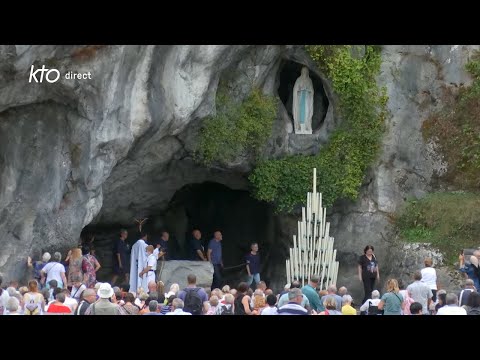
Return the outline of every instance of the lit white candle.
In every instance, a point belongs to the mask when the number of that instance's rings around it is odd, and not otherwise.
[[[325,286],[325,263],[322,263],[321,279],[320,288],[321,289],[323,290],[327,288],[327,286]]]
[[[286,261],[286,275],[287,283],[290,283],[290,266],[288,258]]]
[[[302,222],[299,221],[297,224],[298,241],[299,245],[301,243],[302,239],[302,234],[301,227]]]
[[[312,203],[312,212],[316,212],[316,201],[317,197],[316,184],[316,168],[314,168],[313,171],[313,185],[312,198],[313,196]]]
[[[317,193],[316,208],[316,212],[317,214],[321,214],[321,193]],[[317,215],[317,219],[321,219],[318,216],[320,215]]]
[[[336,285],[336,263],[335,258],[336,260],[336,254],[337,250],[335,249],[333,252],[331,261],[332,267],[332,271],[331,275],[333,280],[332,279],[332,283]],[[332,239],[332,247],[333,245],[333,237]]]
[[[298,246],[295,250],[295,279],[298,280],[300,276],[300,263],[299,254],[299,250]]]

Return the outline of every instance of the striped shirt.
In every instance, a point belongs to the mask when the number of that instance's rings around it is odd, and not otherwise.
[[[306,309],[297,303],[293,302],[290,302],[278,309],[278,315],[307,315],[308,313]]]

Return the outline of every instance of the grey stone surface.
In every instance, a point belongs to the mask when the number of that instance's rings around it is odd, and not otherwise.
[[[274,72],[270,72],[279,56],[281,46],[106,46],[88,50],[88,57],[75,57],[84,46],[0,46],[0,138],[1,142],[0,173],[0,271],[8,278],[21,278],[26,268],[26,257],[39,250],[64,251],[77,243],[81,229],[95,218],[97,222],[130,224],[133,218],[165,205],[183,184],[211,179],[235,188],[246,188],[246,179],[230,174],[224,169],[206,169],[194,165],[191,156],[192,144],[185,144],[181,139],[195,140],[201,119],[212,113],[219,79],[225,69],[236,68],[240,71],[232,83],[265,86],[267,91],[272,91]],[[31,64],[56,68],[63,74],[68,71],[92,72],[92,81],[69,81],[62,78],[56,83],[28,83]],[[248,82],[240,75],[244,68],[252,70]],[[250,62],[242,61],[250,57],[254,58]]]
[[[220,80],[226,83],[227,89],[239,99],[247,95],[252,86],[260,86],[267,94],[276,94],[279,85],[278,74],[282,61],[293,61],[309,67],[311,73],[321,79],[330,105],[323,125],[307,138],[292,137],[293,127],[283,105],[279,104],[279,115],[264,154],[274,158],[289,154],[318,152],[341,120],[337,112],[338,101],[332,91],[330,82],[314,65],[300,46],[252,45],[210,45],[106,46],[94,49],[82,46],[0,45],[0,271],[6,280],[23,277],[26,257],[39,250],[64,251],[76,244],[82,228],[88,224],[132,224],[133,218],[163,211],[176,192],[187,184],[214,181],[235,189],[250,189],[246,177],[253,166],[251,159],[242,158],[233,163],[202,168],[192,160],[202,119],[215,112],[215,97]],[[356,277],[356,260],[365,245],[373,243],[383,271],[382,278],[405,275],[406,268],[386,259],[400,257],[404,250],[397,246],[391,223],[391,214],[402,208],[406,198],[420,198],[432,189],[432,176],[445,171],[446,166],[435,152],[435,144],[425,144],[421,134],[421,125],[431,112],[441,107],[446,96],[471,81],[463,68],[477,46],[453,45],[418,46],[394,45],[382,47],[383,65],[377,82],[388,89],[390,113],[378,161],[370,168],[357,202],[338,202],[329,218],[341,262],[338,284],[348,286],[356,298],[362,291]],[[279,289],[284,285],[284,259],[296,228],[295,217],[277,216],[275,220],[278,264],[268,270]],[[63,79],[53,84],[28,84],[31,64],[57,68],[61,71],[92,72],[92,81],[70,81]],[[79,50],[88,52],[88,56],[75,56]],[[362,50],[358,48],[355,56],[362,56]]]
[[[366,178],[358,200],[354,203],[348,202],[338,204],[334,209],[331,217],[333,232],[340,255],[340,264],[339,283],[344,284],[353,292],[354,298],[363,297],[363,288],[356,276],[356,260],[367,244],[373,245],[383,271],[380,289],[384,289],[384,281],[391,277],[403,277],[422,267],[423,261],[422,256],[415,257],[408,269],[403,266],[397,267],[392,259],[402,258],[404,253],[402,246],[397,244],[397,237],[392,228],[392,215],[403,207],[407,199],[424,197],[432,189],[432,177],[445,171],[446,165],[434,150],[434,145],[425,143],[421,133],[421,125],[433,111],[440,109],[449,93],[472,81],[463,68],[471,55],[480,46],[448,45],[420,46],[401,45],[383,46],[382,55],[383,61],[378,83],[387,88],[389,116],[379,158]],[[447,284],[455,281],[457,274],[442,269],[442,283]]]
[[[195,274],[197,278],[197,286],[202,287],[209,287],[212,285],[213,277],[213,267],[210,262],[202,261],[172,260],[167,262],[166,260],[160,274],[161,265],[161,261],[158,262],[157,267],[157,279],[161,280],[165,285],[165,290],[167,293],[173,283],[179,284],[181,290],[187,286],[187,276],[190,274]]]

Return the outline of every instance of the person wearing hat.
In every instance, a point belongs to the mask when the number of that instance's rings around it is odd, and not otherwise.
[[[479,262],[478,258],[480,255],[480,251],[475,251],[473,255],[469,257],[470,262],[468,265],[465,261],[463,253],[459,256],[460,266],[459,271],[467,274],[468,278],[473,280],[476,290],[480,289],[480,285],[479,274],[480,276]]]
[[[113,289],[109,283],[102,283],[99,288],[97,293],[99,300],[90,305],[85,312],[85,315],[126,315],[125,311],[118,305],[114,303],[110,302],[110,298],[115,295]]]

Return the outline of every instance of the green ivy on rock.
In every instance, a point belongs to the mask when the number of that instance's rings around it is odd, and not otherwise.
[[[307,52],[331,81],[333,88],[339,99],[338,110],[343,124],[333,132],[329,142],[317,155],[311,156],[296,155],[278,159],[261,161],[249,177],[254,189],[254,195],[257,199],[274,203],[278,212],[292,212],[297,205],[305,203],[305,195],[312,187],[312,168],[317,167],[317,190],[323,193],[323,205],[329,207],[337,200],[342,198],[356,200],[365,172],[377,156],[384,125],[387,98],[385,89],[380,89],[377,85],[375,77],[379,73],[381,62],[380,50],[372,46],[365,46],[365,55],[360,58],[352,56],[351,46],[335,46],[313,45],[306,47]]]
[[[237,102],[224,92],[219,90],[216,101],[217,110],[215,115],[205,119],[201,131],[196,155],[198,160],[207,165],[214,163],[228,163],[241,156],[250,156],[257,157],[266,143],[271,134],[273,123],[277,115],[277,100],[262,93],[261,89],[255,88],[243,102]]]

